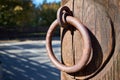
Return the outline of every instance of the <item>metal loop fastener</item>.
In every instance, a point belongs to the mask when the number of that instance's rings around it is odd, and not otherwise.
[[[73,14],[71,10],[66,6],[63,6],[59,8],[57,12],[57,17],[58,21],[61,26],[66,26],[67,22],[66,24],[66,16],[73,16]]]
[[[46,46],[47,52],[49,56],[50,59],[57,68],[62,71],[69,73],[74,73],[79,71],[84,68],[87,64],[90,58],[91,52],[91,42],[88,31],[84,25],[77,19],[71,16],[67,16],[66,19],[67,23],[74,26],[81,34],[83,39],[83,45],[84,43],[83,49],[83,53],[81,59],[78,61],[79,62],[72,66],[67,66],[58,61],[53,52],[52,45],[52,41],[51,43],[52,39],[52,36],[53,32],[55,29],[59,24],[59,22],[57,18],[51,25],[47,33],[46,38]]]

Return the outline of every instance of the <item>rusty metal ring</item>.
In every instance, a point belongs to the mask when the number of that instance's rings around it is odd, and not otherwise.
[[[58,61],[53,52],[52,45],[52,41],[51,43],[52,39],[52,35],[55,28],[59,25],[59,21],[57,20],[54,21],[51,25],[47,33],[46,38],[46,47],[49,57],[53,63],[59,70],[69,73],[73,73],[78,71],[84,68],[87,64],[90,58],[91,52],[91,41],[87,30],[83,24],[81,24],[79,20],[73,17],[69,16],[67,16],[66,19],[67,23],[74,26],[74,27],[78,29],[78,30],[81,34],[83,39],[84,46],[83,49],[83,53],[81,58],[78,62],[78,63],[72,66],[68,66],[64,65]]]
[[[65,26],[66,24],[64,20],[66,20],[63,18],[67,18],[62,15],[65,15],[66,15],[66,14],[70,16],[73,16],[73,14],[71,10],[70,11],[69,7],[65,6],[63,6],[59,8],[57,12],[57,17],[58,21],[61,26]]]

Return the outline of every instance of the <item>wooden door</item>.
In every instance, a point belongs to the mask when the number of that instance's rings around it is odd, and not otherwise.
[[[120,0],[62,0],[62,6],[66,5],[67,6],[70,8],[74,15],[74,17],[78,18],[88,29],[92,44],[91,58],[89,61],[89,62],[83,70],[79,71],[76,73],[69,74],[65,72],[61,72],[61,80],[120,80]],[[61,32],[62,50],[62,60],[63,64],[68,65],[66,66],[71,66],[77,63],[77,61],[81,58],[83,45],[83,41],[81,36],[79,32],[76,30],[72,29],[72,30],[61,28]],[[72,31],[72,35],[71,33]]]

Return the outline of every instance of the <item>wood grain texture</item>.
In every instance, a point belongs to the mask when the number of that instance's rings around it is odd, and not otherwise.
[[[112,36],[113,38],[112,31],[112,27],[109,16],[108,15],[106,12],[106,10],[104,6],[99,3],[98,3],[94,0],[76,0],[75,3],[76,5],[74,7],[74,13],[75,17],[79,18],[85,26],[89,29],[89,33],[91,37],[92,43],[92,50],[93,50],[92,54],[93,54],[91,62],[85,67],[83,71],[82,71],[81,70],[79,75],[79,73],[76,74],[76,79],[84,79],[88,77],[90,77],[96,74],[97,74],[98,69],[100,69],[106,62],[108,58],[111,54],[112,49],[113,45],[112,40],[113,42]],[[80,53],[78,53],[83,51],[80,50],[81,46],[77,44],[80,43],[82,43],[82,41],[78,41],[78,38],[77,40],[75,39],[80,36],[76,35],[75,34],[75,38],[74,38],[76,41],[75,42],[77,47],[75,48],[78,48],[75,53],[76,55],[76,63],[80,58]],[[81,5],[81,6],[78,4],[79,2]],[[76,32],[74,32],[77,34],[80,34]],[[81,75],[81,72],[83,73]],[[79,14],[77,13],[80,12]],[[81,7],[83,8],[80,8]]]
[[[71,33],[74,31],[70,29],[67,27],[71,27],[72,26],[68,26],[65,28],[61,28],[61,47],[62,45],[61,50],[62,56],[61,54],[62,58],[62,63],[68,66],[70,66],[74,65],[74,59],[73,48],[72,44],[73,46],[73,42],[72,38],[73,40],[73,35]],[[61,72],[61,80],[74,80],[74,76],[72,75],[70,75],[64,72]],[[72,7],[73,0],[64,0],[63,2],[62,0],[62,5],[69,5],[69,7],[71,10],[72,12],[72,9],[73,5]]]
[[[119,44],[120,38],[120,34],[119,36],[120,30],[120,22],[119,24],[120,20],[120,17],[119,4],[120,1],[118,0],[109,0],[108,3],[105,4],[108,5],[108,8],[106,8],[108,13],[111,20],[112,25],[113,23],[115,38],[115,49],[112,56],[110,60],[100,73],[91,79],[92,80],[100,80],[98,79],[103,80],[120,80],[120,73],[119,75],[120,71],[120,67],[119,69],[120,65],[120,42]]]
[[[76,73],[72,74],[68,74],[64,72],[61,72],[61,80],[83,80],[87,78],[87,80],[120,80],[120,42],[119,44],[120,38],[120,0],[62,0],[62,5],[66,5],[74,12],[74,16],[77,18],[88,28],[92,43],[92,58],[86,67],[82,70]],[[84,45],[83,42],[81,34],[76,30],[63,29],[62,27],[61,31],[62,47],[62,59],[64,64],[70,66],[71,66],[77,63],[81,57],[82,53],[82,46]],[[71,33],[72,31],[72,35]]]
[[[62,5],[60,6],[64,5],[69,1],[71,0],[61,0],[62,2],[61,3]]]

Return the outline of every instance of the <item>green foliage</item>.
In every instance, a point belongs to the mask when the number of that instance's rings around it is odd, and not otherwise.
[[[55,21],[57,9],[60,7],[60,3],[54,3],[56,2],[51,3],[47,3],[46,0],[44,0],[43,4],[42,4],[37,7],[35,7],[35,6],[32,2],[32,0],[0,0],[0,26],[23,26],[21,27],[28,26],[49,26],[52,22],[54,19]]]
[[[56,19],[56,15],[57,11],[60,6],[60,3],[54,3],[56,2],[50,3],[46,3],[46,1],[44,1],[43,4],[37,7],[37,13],[38,15],[37,14],[38,18],[37,22],[38,20],[38,25],[44,26],[48,26]]]
[[[33,17],[33,13],[31,12],[34,12],[34,5],[33,5],[31,0],[0,0],[0,25],[3,26],[17,26],[15,25],[20,26],[26,26],[24,25],[28,24],[33,21],[33,20],[34,19],[29,17],[32,16]]]

